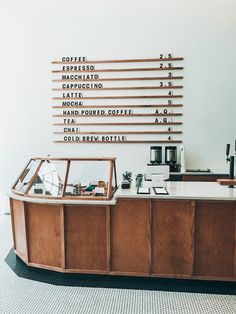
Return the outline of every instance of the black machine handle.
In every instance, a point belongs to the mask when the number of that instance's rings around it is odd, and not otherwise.
[[[234,179],[234,156],[230,156],[230,162],[229,177],[230,179]]]
[[[226,144],[226,156],[229,156],[230,148],[230,144]],[[236,142],[235,140],[235,144],[236,146]],[[236,148],[236,147],[235,146],[235,148]]]

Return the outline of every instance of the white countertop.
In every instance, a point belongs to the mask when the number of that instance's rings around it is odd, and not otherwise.
[[[155,194],[152,188],[150,188],[151,194],[137,194],[137,188],[133,188],[125,190],[119,188],[115,195],[116,199],[121,198],[154,198],[159,199],[157,198],[166,199],[185,199],[218,200],[231,200],[236,201],[236,188],[228,188],[228,186],[223,186],[215,182],[187,182],[179,181],[181,182],[175,181],[166,182],[166,188],[169,193],[168,195],[155,195]]]
[[[144,198],[167,199],[188,199],[211,200],[217,200],[236,201],[236,188],[229,188],[226,186],[221,185],[216,182],[185,182],[181,181],[179,182],[171,181],[166,183],[166,188],[169,193],[168,195],[155,195],[155,194],[152,188],[150,188],[151,193],[147,195],[148,194],[137,194],[137,188],[133,187],[129,189],[123,189],[119,188],[116,192],[112,200],[96,200],[90,200],[58,199],[27,197],[14,194],[13,192],[8,193],[8,196],[14,199],[30,202],[42,203],[55,204],[77,204],[86,205],[90,204],[95,205],[116,205],[117,199],[124,198],[135,198],[139,199]],[[145,184],[147,187],[150,182],[145,182]]]

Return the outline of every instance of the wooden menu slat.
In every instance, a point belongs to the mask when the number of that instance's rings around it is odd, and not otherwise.
[[[114,116],[123,117],[131,117],[148,116],[181,116],[184,114],[180,113],[160,113],[158,114],[152,113],[148,114],[112,114],[94,115],[71,115],[67,114],[63,115],[58,114],[52,116],[55,117],[76,117],[81,118],[79,117],[86,118],[91,117],[95,118],[108,117],[116,117]]]
[[[52,106],[52,108],[65,109],[74,108],[78,109],[77,108],[83,109],[84,108],[128,108],[143,108],[168,107],[168,108],[170,107],[174,108],[175,107],[181,107],[184,105],[180,104],[156,104],[148,105],[150,104],[142,105],[118,105],[114,104],[116,105],[86,105],[68,106],[62,106],[64,105],[56,106]]]
[[[71,123],[66,124],[62,123],[53,123],[54,126],[65,126],[63,127],[72,126],[92,126],[97,125],[95,126],[112,125],[120,126],[123,125],[156,125],[158,126],[163,125],[161,126],[170,125],[182,125],[182,122],[163,122],[159,123],[153,122],[128,122],[114,123],[108,122],[110,123],[77,123],[69,124]]]
[[[53,132],[53,134],[65,134],[63,135],[70,134],[182,134],[182,131],[116,131],[118,132],[112,131],[103,131],[105,132],[99,131],[86,131],[82,132],[83,131],[79,132]]]
[[[51,99],[56,100],[75,100],[92,99],[146,99],[151,98],[149,99],[162,98],[169,98],[167,99],[174,98],[181,98],[184,96],[182,95],[146,95],[144,96],[108,96],[90,97],[72,97],[66,98],[68,97],[54,97]]]
[[[70,70],[66,71],[62,70],[52,70],[52,73],[65,73],[63,74],[70,73],[82,73],[107,72],[130,72],[149,71],[168,71],[179,70],[183,70],[183,67],[166,67],[160,68],[160,67],[158,68],[132,68],[114,69],[103,69],[85,70]]]
[[[91,82],[98,81],[96,82],[103,81],[137,81],[142,80],[140,81],[157,80],[179,80],[183,79],[183,76],[170,76],[172,77],[167,76],[161,77],[140,77],[116,78],[107,78],[89,79],[73,79],[75,80],[69,79],[53,79],[52,82],[75,82],[80,81],[87,82]]]
[[[144,140],[146,141],[138,140],[127,140],[125,141],[54,141],[54,143],[62,143],[69,144],[88,143],[92,144],[103,143],[103,144],[112,143],[122,144],[129,143],[163,143],[163,144],[168,143],[182,143],[182,141],[180,140]]]
[[[184,87],[181,85],[177,85],[175,86],[142,86],[124,87],[111,87],[93,88],[52,88],[53,91],[66,91],[70,90],[77,91],[95,91],[114,90],[149,90],[156,89],[160,90],[165,89],[181,89]]]
[[[104,63],[102,64],[109,63],[123,63],[142,62],[160,62],[181,61],[185,58],[181,57],[177,57],[173,58],[153,58],[135,59],[124,59],[106,60],[95,60],[77,61],[67,61],[69,62],[63,61],[57,61],[57,60],[50,62],[53,64],[99,64]]]

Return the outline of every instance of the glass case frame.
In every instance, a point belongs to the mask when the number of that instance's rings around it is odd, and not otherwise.
[[[61,199],[84,200],[111,200],[114,194],[118,187],[117,185],[117,181],[115,157],[88,157],[76,158],[62,157],[58,158],[54,157],[35,157],[30,159],[30,160],[12,187],[12,192],[15,194],[27,197],[37,198],[54,199]],[[91,162],[91,167],[98,162],[104,162],[108,164],[108,180],[106,183],[103,181],[97,181],[103,183],[102,187],[98,188],[98,192],[104,191],[104,193],[96,193],[96,185],[90,195],[83,195],[83,193],[74,195],[66,192],[67,187],[72,184],[68,184],[68,180],[70,172],[72,162]],[[50,195],[50,192],[46,195],[40,194],[34,194],[30,193],[31,189],[32,189],[36,182],[43,165],[46,161],[50,164],[53,164],[53,162],[64,162],[66,165],[65,176],[62,183],[58,187],[58,192],[60,190],[60,194],[56,195]],[[31,169],[30,165],[35,162],[35,170],[29,175]],[[30,178],[28,182],[24,182],[24,181],[28,174]]]

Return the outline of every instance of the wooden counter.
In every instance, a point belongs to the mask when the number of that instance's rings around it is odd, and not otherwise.
[[[136,196],[131,192],[118,191],[114,202],[101,204],[81,203],[75,204],[66,204],[62,201],[48,204],[25,198],[15,198],[11,193],[11,208],[14,245],[15,253],[29,265],[64,272],[70,272],[123,275],[218,280],[236,281],[236,203],[235,192],[221,186],[222,193],[229,193],[230,197],[220,197],[218,191],[215,196],[199,198],[195,192],[191,198],[187,193],[184,198],[183,185],[181,185],[182,193],[178,198],[171,194],[167,197],[147,196]],[[215,182],[203,184],[194,182],[195,188],[204,189],[208,187],[219,189]],[[171,182],[169,188],[177,193],[175,182]],[[185,187],[189,186],[190,182],[185,182]]]

